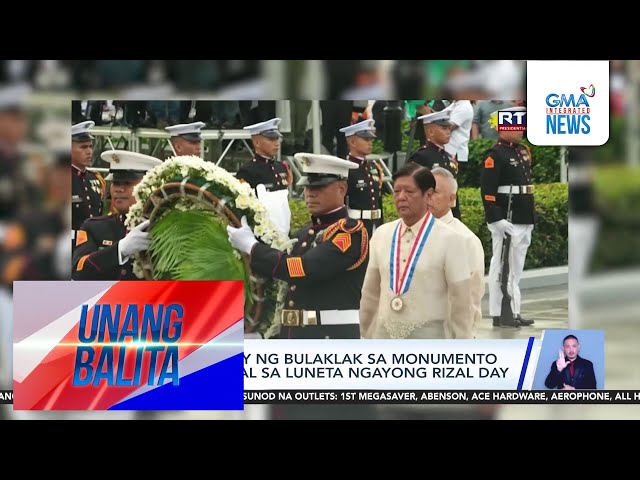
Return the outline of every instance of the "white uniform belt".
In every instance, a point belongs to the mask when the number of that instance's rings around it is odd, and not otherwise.
[[[509,194],[510,192],[513,194],[534,194],[534,185],[515,185],[511,186],[499,186],[496,193],[505,194]]]
[[[283,309],[282,314],[282,326],[333,325],[342,325],[359,324],[359,310],[334,310],[314,311],[287,309]]]
[[[369,219],[373,220],[380,219],[382,215],[381,209],[369,210],[348,209],[348,213],[350,218],[357,219]]]

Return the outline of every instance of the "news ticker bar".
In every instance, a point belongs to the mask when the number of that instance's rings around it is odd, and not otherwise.
[[[273,390],[251,391],[244,390],[244,404],[417,404],[550,404],[559,403],[582,404],[640,404],[640,390],[609,391],[599,390],[553,390],[537,391],[477,390],[313,390]]]
[[[264,390],[260,391],[244,391],[244,404],[417,404],[559,404],[563,403],[576,404],[640,404],[640,390],[559,390],[549,391],[464,390],[301,390]],[[0,390],[0,404],[13,404],[13,390]]]

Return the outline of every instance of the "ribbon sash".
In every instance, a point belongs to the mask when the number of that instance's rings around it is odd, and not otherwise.
[[[435,217],[428,211],[427,217],[420,228],[411,248],[406,266],[402,269],[400,262],[401,233],[402,221],[397,224],[392,237],[392,242],[390,254],[390,288],[396,296],[407,292],[411,283],[416,265],[428,237],[435,222]]]

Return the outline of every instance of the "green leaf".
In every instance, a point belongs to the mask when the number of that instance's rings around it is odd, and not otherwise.
[[[228,240],[225,223],[214,212],[206,210],[192,210],[186,211],[172,209],[154,225],[151,231],[152,242],[150,249],[155,279],[190,280],[245,280],[245,302],[252,302],[249,287],[249,274],[244,263],[235,256]]]

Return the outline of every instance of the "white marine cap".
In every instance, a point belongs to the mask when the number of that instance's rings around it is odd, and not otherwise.
[[[94,137],[90,135],[90,129],[95,126],[95,121],[85,121],[80,123],[76,124],[71,127],[71,131],[72,141],[81,142],[85,142],[94,139]]]
[[[196,142],[200,142],[202,138],[201,137],[201,129],[205,126],[205,122],[196,122],[192,123],[186,124],[181,124],[165,127],[165,130],[170,133],[171,137],[179,136],[189,141]]]
[[[104,180],[109,180],[122,182],[127,181],[137,180],[143,177],[145,173],[163,162],[157,158],[139,153],[122,150],[107,150],[100,155],[102,159],[110,164],[109,174]]]
[[[375,120],[369,119],[340,129],[340,132],[344,133],[346,138],[347,137],[354,135],[364,138],[376,138],[374,124],[375,126]]]
[[[451,110],[448,107],[443,110],[418,117],[418,120],[422,120],[423,124],[431,124],[431,123],[443,126],[451,126],[452,124],[450,121]]]
[[[29,85],[25,83],[16,83],[8,86],[0,87],[0,111],[17,110],[24,110],[27,105],[27,100],[28,94],[32,91]]]
[[[306,153],[295,153],[294,158],[299,161],[302,166],[302,170],[306,175],[299,180],[297,185],[304,186],[323,186],[338,180],[347,180],[350,169],[354,169],[360,167],[357,163],[346,160],[330,155]]]
[[[270,120],[243,127],[244,130],[249,130],[251,135],[262,135],[268,138],[281,138],[282,134],[279,132],[278,127],[281,122],[281,119],[276,117]]]

